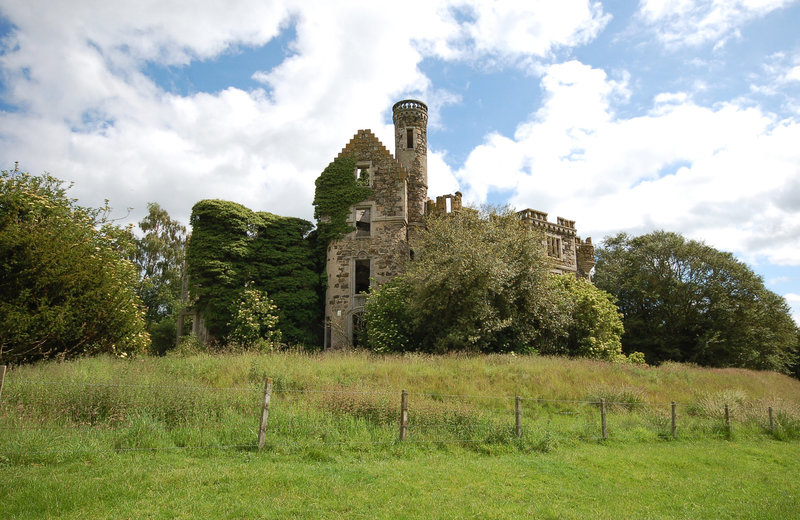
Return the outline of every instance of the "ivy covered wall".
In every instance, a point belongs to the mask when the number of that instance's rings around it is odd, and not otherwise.
[[[319,343],[317,330],[321,319],[321,309],[318,294],[319,279],[313,241],[309,239],[310,222],[295,217],[283,217],[264,212],[257,213],[237,203],[219,200],[203,200],[194,205],[191,218],[192,233],[187,250],[187,266],[190,282],[190,296],[198,313],[204,320],[210,335],[223,341],[228,335],[228,324],[235,306],[247,282],[251,282],[251,287],[265,291],[278,307],[278,329],[282,332],[284,341],[312,346]]]

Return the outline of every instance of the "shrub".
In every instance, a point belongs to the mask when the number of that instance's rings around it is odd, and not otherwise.
[[[228,325],[230,332],[227,340],[245,349],[252,349],[256,347],[260,350],[266,350],[281,341],[281,333],[276,327],[278,320],[276,312],[277,308],[264,292],[247,286],[242,293],[232,320]]]

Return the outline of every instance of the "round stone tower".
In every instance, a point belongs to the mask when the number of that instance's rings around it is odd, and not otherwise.
[[[395,128],[395,154],[398,161],[404,166],[408,173],[407,187],[408,220],[410,234],[414,234],[414,227],[423,225],[424,212],[427,199],[428,178],[427,173],[427,130],[428,110],[425,104],[416,100],[403,100],[393,105],[393,120]]]

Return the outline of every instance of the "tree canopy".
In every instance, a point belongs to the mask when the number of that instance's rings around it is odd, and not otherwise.
[[[157,203],[148,203],[148,214],[137,224],[144,235],[135,240],[136,248],[133,258],[138,270],[139,281],[136,290],[145,306],[147,327],[152,340],[151,351],[162,354],[175,344],[176,332],[176,318],[180,308],[181,290],[185,257],[186,229],[180,222],[171,219],[168,213]]]
[[[134,291],[137,273],[132,263],[124,258],[132,253],[131,233],[116,226],[108,219],[109,208],[92,209],[80,206],[68,196],[64,182],[49,175],[31,176],[25,172],[3,172],[0,176],[0,344],[3,362],[20,363],[56,357],[68,358],[83,354],[106,352],[120,355],[142,350],[149,342],[140,301]]]
[[[797,356],[798,334],[787,304],[783,298],[765,288],[762,279],[730,253],[719,251],[700,242],[689,240],[676,233],[659,231],[636,237],[620,234],[605,239],[603,247],[597,249],[596,285],[614,295],[624,316],[625,333],[622,342],[624,352],[642,351],[649,362],[674,361],[692,362],[707,366],[738,367],[787,371]]]
[[[429,218],[418,243],[414,244],[416,258],[408,264],[406,274],[376,289],[369,295],[365,308],[365,320],[368,342],[374,350],[419,350],[429,352],[468,351],[493,352],[533,352],[613,358],[619,354],[620,319],[613,304],[605,294],[590,285],[550,274],[551,264],[545,253],[542,232],[530,229],[511,211],[466,209],[454,214]]]

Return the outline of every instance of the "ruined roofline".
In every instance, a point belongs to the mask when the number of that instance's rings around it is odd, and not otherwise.
[[[371,140],[380,146],[379,152],[388,155],[406,177],[408,173],[406,169],[375,135],[370,129],[360,129],[342,149],[333,161],[329,165],[344,156],[352,156],[352,152],[348,151],[348,149],[356,146],[358,140],[364,139]]]
[[[575,221],[557,217],[557,223],[547,221],[548,213],[529,208],[516,212],[520,219],[533,226],[555,233],[572,236],[576,235]]]

